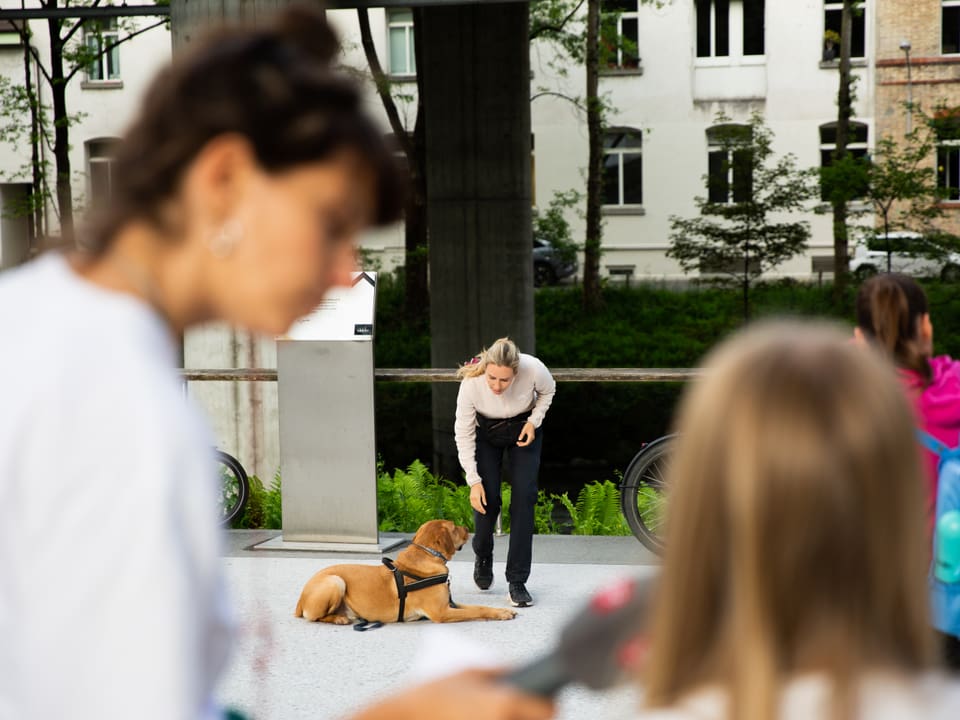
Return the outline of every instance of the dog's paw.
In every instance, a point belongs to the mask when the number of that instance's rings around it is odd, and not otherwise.
[[[348,617],[342,616],[336,616],[331,622],[338,625],[349,625],[353,623]]]
[[[517,614],[516,611],[509,609],[501,609],[497,611],[496,619],[501,620],[511,620],[515,618]]]

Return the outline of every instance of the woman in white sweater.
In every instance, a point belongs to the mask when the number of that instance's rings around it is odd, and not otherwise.
[[[792,323],[748,331],[716,351],[680,409],[678,442],[671,468],[665,556],[656,605],[650,621],[651,647],[643,682],[647,708],[644,720],[939,719],[960,718],[960,684],[933,670],[935,647],[929,625],[925,577],[930,556],[924,528],[924,481],[911,412],[893,371],[881,358],[856,347],[835,329]]]
[[[455,434],[459,458],[471,490],[471,503],[474,509],[475,529],[473,544],[475,555],[474,581],[481,590],[489,589],[493,581],[494,528],[500,509],[501,466],[506,457],[512,482],[510,543],[506,568],[509,598],[513,606],[524,607],[534,604],[526,586],[531,567],[534,512],[538,491],[537,481],[542,445],[541,424],[554,396],[556,384],[545,365],[537,358],[519,352],[516,345],[508,338],[500,338],[471,362],[460,368],[458,375],[462,380],[457,400]]]

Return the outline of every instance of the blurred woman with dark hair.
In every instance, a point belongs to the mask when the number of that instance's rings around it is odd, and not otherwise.
[[[164,69],[151,86],[115,160],[112,201],[83,233],[82,252],[46,255],[0,279],[0,396],[0,718],[192,719],[219,715],[210,700],[228,645],[223,617],[212,439],[204,423],[186,403],[175,367],[177,335],[200,322],[223,321],[246,330],[276,334],[316,306],[330,287],[350,282],[356,236],[366,227],[396,221],[402,205],[401,184],[377,126],[364,112],[358,88],[328,66],[338,44],[321,14],[291,10],[270,28],[223,30]]]

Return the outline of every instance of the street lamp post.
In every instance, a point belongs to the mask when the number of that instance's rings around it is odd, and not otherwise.
[[[912,131],[913,99],[912,96],[912,79],[910,53],[912,47],[909,40],[905,39],[900,42],[900,49],[905,52],[907,77],[907,104],[908,108],[906,124],[906,133],[909,135]]]

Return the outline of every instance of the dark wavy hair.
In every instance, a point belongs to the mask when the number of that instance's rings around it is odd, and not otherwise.
[[[928,384],[931,378],[930,357],[921,345],[919,335],[919,320],[929,312],[927,297],[918,283],[910,277],[895,273],[887,273],[872,277],[863,283],[858,293],[856,303],[856,322],[861,331],[873,342],[884,350],[898,366],[914,371]]]
[[[134,220],[144,220],[164,230],[163,205],[175,196],[186,168],[209,141],[224,134],[239,134],[249,141],[260,165],[267,172],[277,173],[307,163],[325,160],[344,148],[358,152],[375,173],[377,199],[373,223],[384,226],[400,218],[404,200],[404,188],[398,168],[376,123],[363,111],[360,91],[353,82],[330,66],[340,49],[339,41],[322,14],[306,8],[292,8],[282,13],[271,27],[220,29],[178,58],[154,79],[143,101],[139,115],[120,144],[114,166],[114,195],[92,222],[85,248],[96,255],[106,250],[121,227]]]

